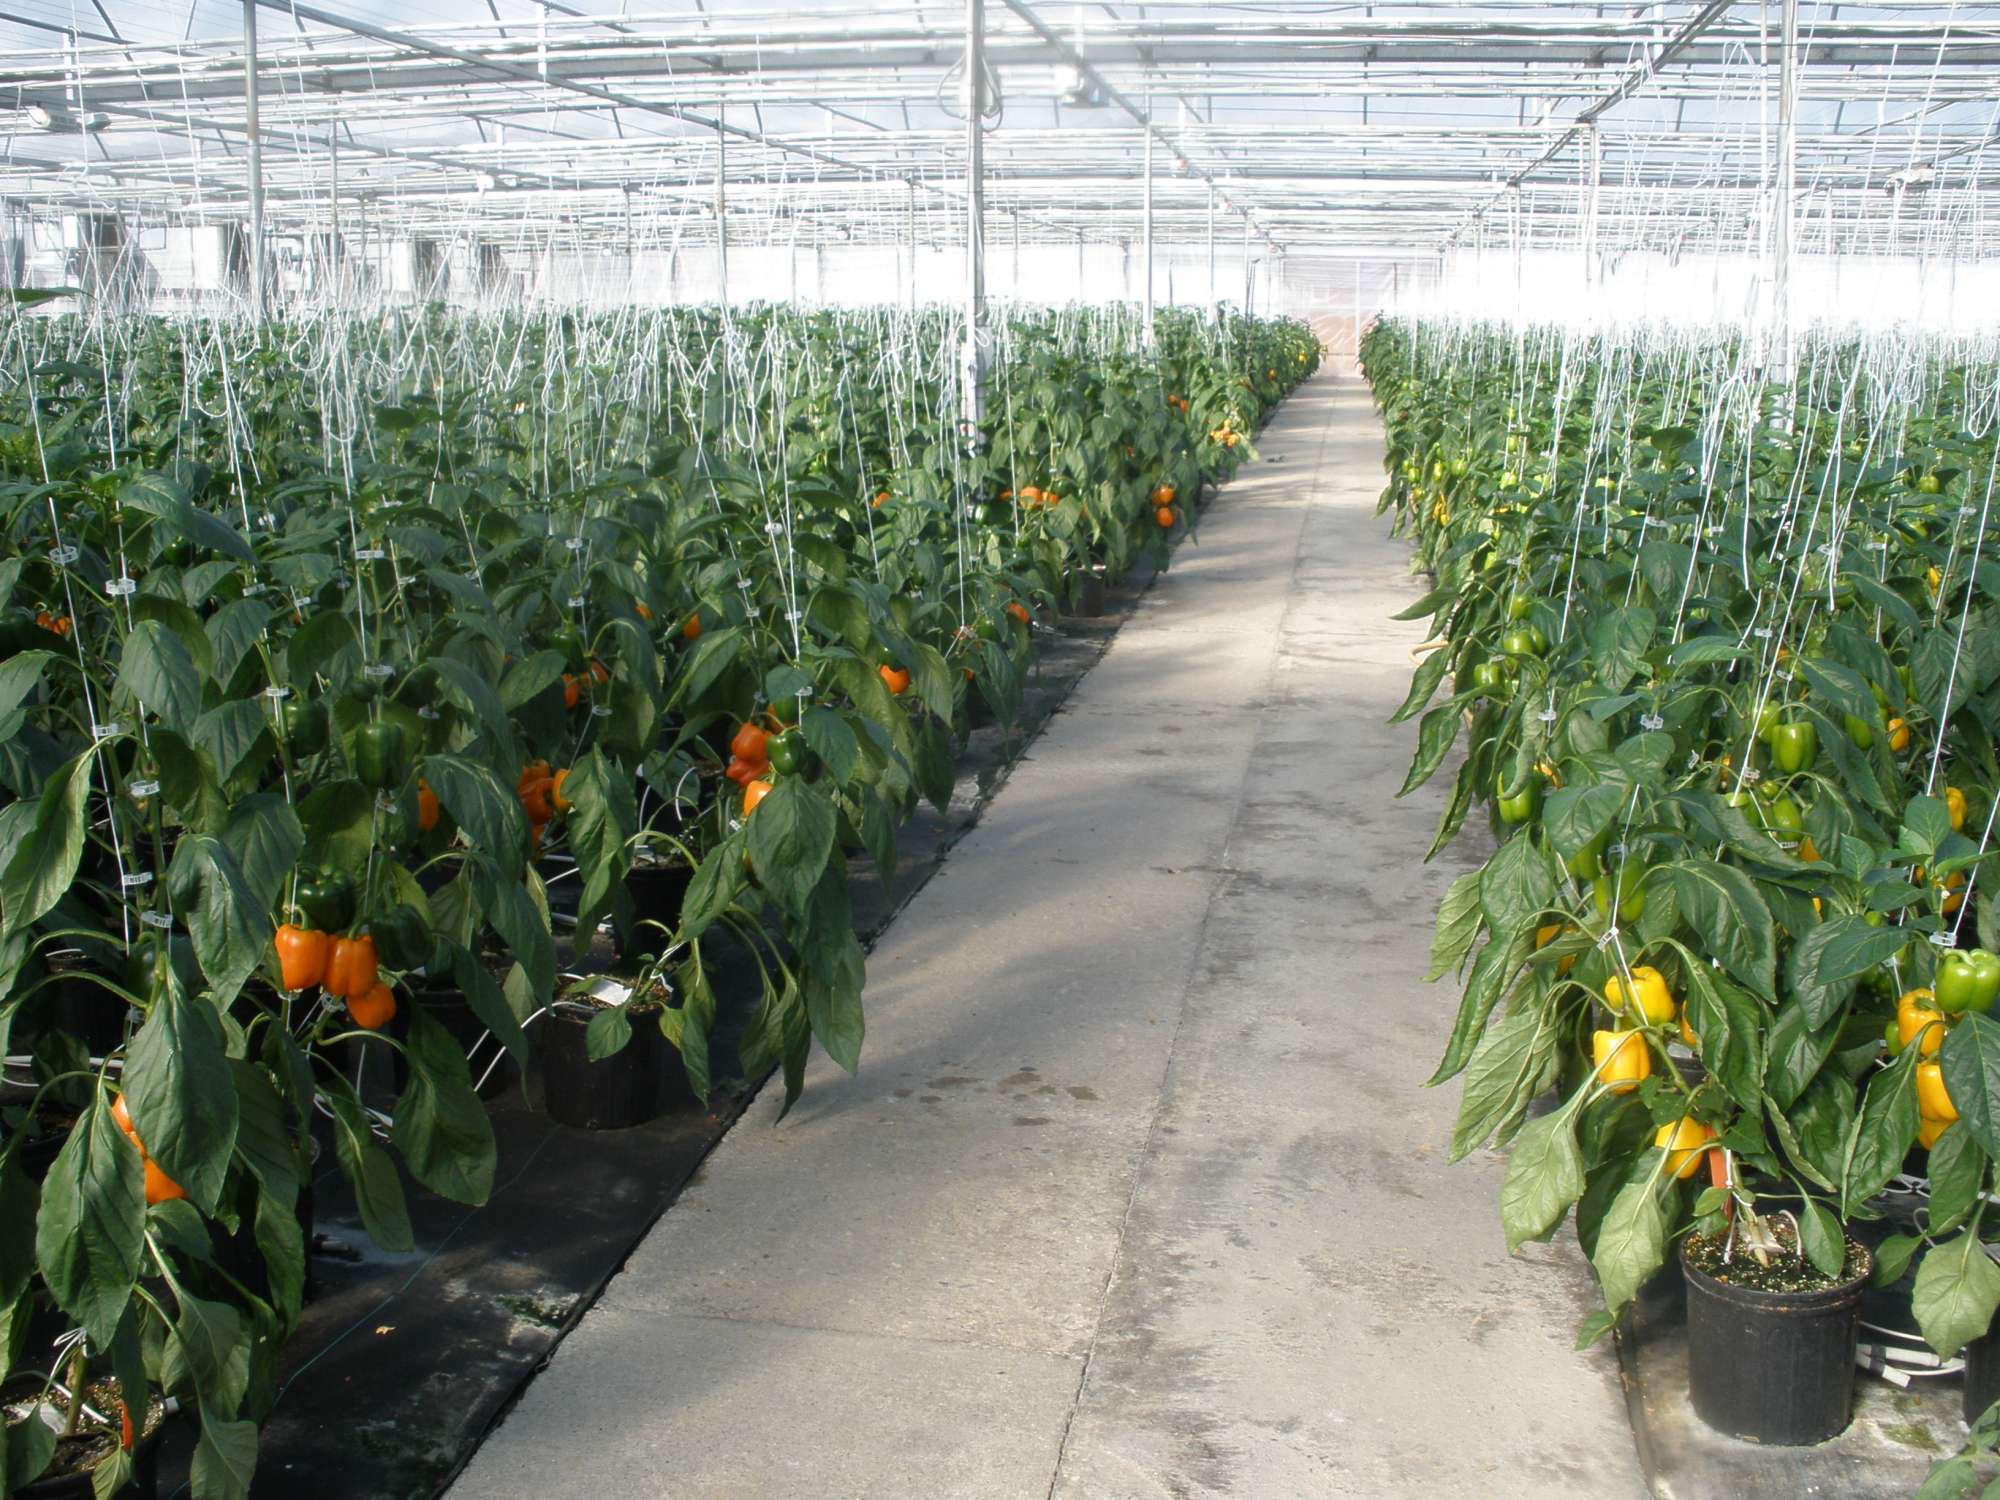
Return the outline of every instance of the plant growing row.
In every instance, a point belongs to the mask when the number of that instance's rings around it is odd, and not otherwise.
[[[850,1070],[862,1053],[864,960],[848,907],[849,854],[893,865],[898,826],[919,797],[944,804],[969,714],[1013,717],[1043,629],[1080,578],[1163,557],[1204,484],[1231,473],[1264,411],[1318,362],[1302,325],[1164,314],[1150,350],[1118,311],[1025,318],[1006,331],[981,444],[955,439],[947,317],[768,310],[462,317],[439,312],[266,326],[12,315],[3,332],[14,379],[0,399],[0,1053],[8,1058],[0,1137],[0,1472],[10,1493],[51,1468],[93,1468],[100,1494],[118,1489],[171,1400],[200,1423],[192,1492],[203,1500],[247,1491],[278,1352],[302,1305],[308,1243],[299,1205],[319,1147],[329,1147],[381,1247],[411,1247],[405,1183],[470,1204],[486,1198],[497,1164],[463,1036],[439,1017],[446,998],[524,1067],[531,1035],[593,943],[610,943],[633,982],[588,1022],[590,1056],[614,1055],[641,1025],[661,1028],[700,1096],[709,1090],[716,943],[728,941],[761,977],[739,1065],[750,1078],[777,1067],[795,1100],[813,1042]],[[359,1084],[355,1059],[398,1080],[387,1102]],[[663,875],[674,899],[649,903],[643,881]]]
[[[1405,617],[1434,616],[1431,641],[1398,718],[1418,721],[1408,792],[1464,748],[1431,855],[1479,822],[1492,851],[1449,886],[1438,919],[1430,977],[1462,980],[1461,1002],[1434,1083],[1464,1079],[1453,1156],[1493,1143],[1511,1148],[1499,1208],[1510,1249],[1571,1221],[1605,1294],[1582,1336],[1596,1338],[1681,1244],[1692,1271],[1776,1293],[1853,1285],[1870,1257],[1848,1230],[1880,1216],[1879,1195],[1915,1151],[1930,1182],[1929,1216],[1875,1250],[1875,1275],[1894,1282],[1914,1257],[1917,1322],[1942,1355],[1985,1333],[2000,1302],[2000,1273],[1980,1244],[2000,1135],[2000,905],[1989,862],[2000,770],[2000,569],[1993,558],[1996,443],[1976,371],[1915,351],[1814,343],[1790,388],[1762,387],[1743,344],[1378,325],[1364,355],[1388,428],[1390,481],[1383,502],[1437,584]]]

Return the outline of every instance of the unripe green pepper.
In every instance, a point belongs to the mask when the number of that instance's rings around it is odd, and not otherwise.
[[[406,970],[427,966],[435,948],[434,936],[423,916],[415,907],[403,904],[370,921],[369,930],[375,939],[382,958],[392,969]]]
[[[1778,724],[1772,732],[1770,742],[1773,761],[1778,769],[1787,774],[1795,774],[1809,769],[1817,754],[1817,728],[1809,721],[1798,720]]]
[[[767,757],[773,770],[786,774],[804,773],[811,765],[812,752],[802,732],[793,728],[773,737],[766,744]]]
[[[1642,886],[1646,871],[1645,866],[1629,862],[1620,866],[1615,873],[1601,876],[1592,887],[1593,901],[1600,920],[1609,923],[1615,906],[1617,920],[1622,923],[1636,922],[1643,914],[1646,906],[1646,896]]]
[[[355,894],[352,879],[342,871],[321,869],[301,875],[295,887],[294,904],[309,927],[328,932],[344,932],[352,925],[355,913]]]
[[[1935,1000],[1939,1009],[1947,1014],[1961,1014],[1970,1010],[1989,1011],[2000,997],[2000,957],[1982,949],[1950,951],[1940,957],[1933,986]]]
[[[354,734],[355,773],[364,784],[377,789],[387,789],[401,784],[409,773],[410,761],[405,732],[400,724],[387,720],[378,720],[361,726]]]
[[[1862,751],[1872,747],[1874,736],[1874,728],[1866,720],[1854,715],[1843,715],[1843,726],[1851,739]]]
[[[1580,881],[1596,880],[1602,873],[1602,853],[1609,835],[1602,831],[1564,862],[1569,875]]]
[[[327,741],[327,716],[324,703],[319,700],[294,697],[284,703],[281,710],[281,721],[286,741],[295,758],[313,755],[324,749]]]
[[[1501,819],[1510,826],[1528,822],[1538,809],[1540,801],[1540,784],[1531,778],[1525,782],[1519,790],[1509,795],[1504,778],[1496,780],[1496,805]]]

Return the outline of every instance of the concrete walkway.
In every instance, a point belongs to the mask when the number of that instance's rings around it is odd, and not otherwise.
[[[1421,1089],[1447,1034],[1455,994],[1421,984],[1436,900],[1465,861],[1421,865],[1448,777],[1397,803],[1412,737],[1384,722],[1404,695],[1421,626],[1386,618],[1422,591],[1373,509],[1382,480],[1379,428],[1362,385],[1321,376],[1287,402],[1246,469],[944,867],[888,931],[870,960],[869,1035],[859,1079],[818,1063],[794,1116],[774,1127],[775,1085],[726,1140],[454,1487],[455,1500],[977,1497],[1635,1497],[1645,1493],[1610,1351],[1571,1352],[1593,1290],[1572,1243],[1505,1256],[1497,1219],[1498,1157],[1445,1165],[1457,1090]]]

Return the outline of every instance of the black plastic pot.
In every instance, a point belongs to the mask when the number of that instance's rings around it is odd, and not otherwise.
[[[2000,1334],[1990,1327],[1985,1334],[1969,1342],[1963,1351],[1964,1369],[1962,1408],[1965,1421],[1973,1424],[2000,1396]]]
[[[544,1086],[544,1105],[550,1117],[559,1123],[586,1130],[621,1129],[643,1124],[671,1109],[694,1103],[679,1057],[660,1031],[655,1016],[642,1012],[632,1017],[631,1038],[618,1052],[595,1062],[588,1057],[586,1031],[596,1008],[561,1000],[534,1025]]]
[[[116,1500],[154,1500],[158,1493],[157,1472],[160,1437],[167,1423],[163,1418],[150,1431],[139,1438],[133,1448],[133,1475],[127,1485],[115,1492]],[[94,1500],[93,1476],[86,1471],[39,1479],[11,1492],[12,1500]]]
[[[627,873],[625,884],[633,903],[635,920],[658,922],[670,931],[678,926],[684,899],[693,875],[693,868],[683,863],[638,864]]]
[[[1741,1288],[1718,1280],[1686,1261],[1684,1243],[1682,1260],[1687,1292],[1690,1394],[1696,1413],[1711,1428],[1731,1436],[1773,1446],[1803,1446],[1822,1442],[1843,1432],[1851,1419],[1860,1301],[1872,1259],[1850,1281],[1816,1292],[1776,1292]]]
[[[1069,575],[1070,613],[1079,618],[1097,618],[1105,614],[1106,604],[1105,582],[1102,575],[1093,570],[1079,569]]]

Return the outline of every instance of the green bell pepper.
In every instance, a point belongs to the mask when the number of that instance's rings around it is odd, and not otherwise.
[[[1785,774],[1796,774],[1808,770],[1815,760],[1818,746],[1816,727],[1808,721],[1797,720],[1779,723],[1772,731],[1770,742],[1774,765]]]
[[[1989,1011],[2000,997],[2000,957],[1982,949],[1946,952],[1939,960],[1933,986],[1937,1007],[1948,1014],[1961,1014],[1970,1010]]]
[[[386,720],[378,720],[359,727],[354,736],[355,775],[365,784],[376,789],[386,789],[400,785],[410,770],[410,758],[405,731],[400,724]]]

